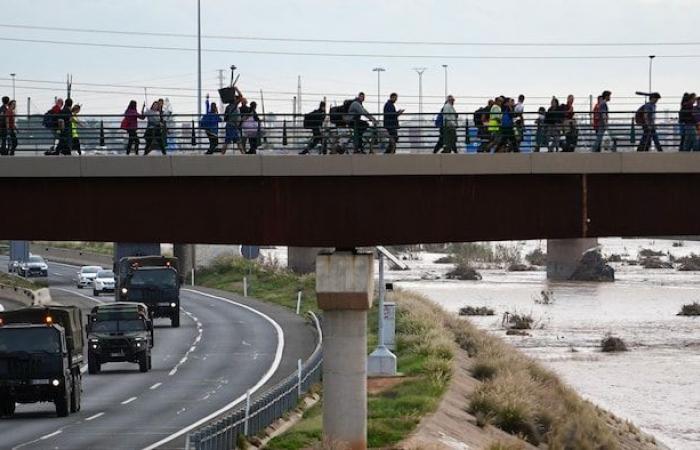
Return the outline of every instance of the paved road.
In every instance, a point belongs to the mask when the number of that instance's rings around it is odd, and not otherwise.
[[[183,289],[181,293],[181,304],[184,315],[179,329],[170,329],[168,320],[157,320],[153,356],[153,371],[140,373],[136,364],[112,363],[103,366],[103,372],[97,375],[84,375],[82,409],[80,413],[57,419],[53,404],[18,405],[14,418],[0,420],[0,448],[103,449],[127,449],[146,448],[156,443],[161,448],[182,448],[185,442],[183,430],[242,398],[248,389],[265,388],[293,372],[297,358],[305,358],[313,351],[314,339],[313,332],[302,319],[284,310],[217,292]],[[87,309],[100,302],[111,302],[111,297],[93,298],[88,290],[78,290],[73,284],[76,267],[50,263],[49,282],[54,300]],[[6,258],[0,258],[0,267],[6,267]],[[177,437],[168,442],[162,442],[179,433]]]

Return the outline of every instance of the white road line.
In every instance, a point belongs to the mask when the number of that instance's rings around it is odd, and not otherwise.
[[[134,401],[139,397],[132,397],[126,400],[121,402],[122,405],[125,405]]]
[[[68,293],[74,295],[82,297],[97,303],[99,304],[103,304],[106,302],[105,301],[74,291],[68,289],[62,288],[53,287],[52,289]]]
[[[41,437],[40,440],[45,440],[55,436],[62,433],[62,430],[58,430],[54,432]]]
[[[160,382],[158,383],[157,383],[153,385],[148,389],[153,390],[154,390],[161,386],[163,384]]]
[[[52,275],[57,276],[64,277],[64,275],[60,273],[54,272],[52,272]]]
[[[281,327],[271,318],[265,314],[250,307],[226,298],[217,296],[191,289],[181,289],[181,290],[228,303],[232,305],[237,306],[258,315],[267,321],[274,327],[277,337],[277,347],[274,359],[269,369],[258,382],[250,390],[250,394],[254,393],[262,387],[274,374],[278,369],[280,365],[284,348],[284,333]],[[218,410],[207,416],[145,448],[142,450],[152,450],[183,435],[209,421],[245,401],[246,395],[244,394]]]
[[[203,333],[203,327],[201,323],[198,318],[191,313],[181,308],[182,311],[191,319],[195,322],[197,330],[197,335],[195,340],[193,344],[177,364],[171,370],[168,374],[168,376],[172,376],[176,374],[180,367],[187,361],[190,354],[196,350],[196,344],[201,340]]]
[[[87,421],[91,421],[104,415],[105,413],[103,412],[99,412],[101,413],[98,413],[83,420]]]

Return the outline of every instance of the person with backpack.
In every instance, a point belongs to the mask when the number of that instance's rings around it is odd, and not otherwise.
[[[126,147],[126,154],[129,155],[133,149],[134,153],[138,156],[139,152],[140,140],[138,136],[138,120],[141,119],[141,120],[145,119],[144,113],[145,105],[144,103],[140,114],[137,108],[137,103],[135,100],[131,100],[128,105],[124,113],[120,128],[126,131],[128,136],[128,139]]]
[[[519,152],[514,127],[515,123],[514,120],[514,101],[510,98],[506,98],[503,103],[501,121],[501,139],[496,150],[498,152],[502,151],[509,152]]]
[[[489,114],[490,110],[494,103],[494,99],[489,99],[487,105],[478,109],[474,113],[474,122],[477,129],[477,136],[479,143],[477,150],[479,153],[488,151],[489,133],[488,128]]]
[[[643,152],[648,152],[651,146],[651,142],[653,141],[657,151],[663,151],[656,129],[656,104],[661,97],[659,93],[651,93],[648,101],[638,109],[635,115],[635,125],[642,125],[643,134],[636,151]]]
[[[42,119],[42,125],[49,130],[50,130],[53,136],[53,143],[48,151],[45,152],[45,155],[58,155],[59,153],[56,148],[60,139],[60,131],[58,127],[58,117],[64,107],[64,100],[61,98],[57,98],[51,109],[45,113]]]
[[[441,111],[443,119],[443,123],[441,128],[442,136],[444,143],[444,148],[443,153],[457,153],[457,137],[458,115],[454,107],[455,99],[452,95],[448,95],[445,103]]]
[[[361,119],[366,116],[376,127],[377,121],[363,106],[363,103],[365,99],[365,94],[361,91],[350,106],[345,120],[350,124],[353,130],[353,141],[354,153],[361,153],[365,155],[363,135],[369,127],[369,123]]]
[[[7,112],[9,108],[10,98],[6,96],[2,96],[2,103],[0,106],[0,155],[8,155],[8,128]]]
[[[317,145],[322,144],[323,140],[322,133],[322,129],[326,115],[325,111],[326,103],[322,101],[317,109],[305,115],[303,121],[303,127],[306,129],[310,129],[312,133],[312,137],[305,147],[299,154],[302,155],[308,154]],[[328,152],[321,146],[318,154],[324,154]]]
[[[683,141],[681,151],[694,151],[697,145],[697,123],[693,114],[693,110],[696,100],[696,93],[689,93],[684,97],[686,101],[682,103],[679,113],[679,121],[682,127],[683,131],[682,137]]]
[[[599,101],[597,105],[597,111],[594,112],[594,126],[596,133],[596,139],[592,149],[593,152],[600,152],[604,136],[608,128],[609,115],[608,104],[611,98],[611,92],[605,89],[599,98]]]
[[[59,113],[55,115],[57,126],[58,142],[54,151],[46,154],[53,155],[71,155],[72,145],[72,122],[73,112],[72,114],[73,101],[70,97],[63,102],[63,107]]]
[[[200,120],[199,125],[205,132],[209,141],[209,147],[205,154],[208,155],[214,154],[218,149],[218,141],[219,123],[221,122],[221,118],[218,113],[218,109],[215,101],[210,104],[207,97],[207,99],[207,111]]]
[[[399,139],[398,133],[399,125],[399,116],[404,113],[403,108],[397,111],[395,106],[398,96],[396,93],[391,93],[389,99],[385,104],[383,110],[384,115],[383,118],[383,124],[389,136],[389,144],[384,152],[388,154],[396,152],[396,146]]]

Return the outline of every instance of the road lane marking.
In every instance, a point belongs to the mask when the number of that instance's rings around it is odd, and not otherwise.
[[[77,292],[67,289],[63,288],[53,287],[52,289],[68,293],[74,295],[82,297],[97,303],[99,304],[103,304],[106,302],[105,301]]]
[[[122,405],[125,405],[134,401],[139,397],[132,397],[126,400],[121,402]]]
[[[272,325],[275,330],[277,337],[277,346],[274,359],[269,369],[253,387],[248,391],[252,394],[261,388],[276,372],[280,366],[284,347],[284,333],[280,325],[267,315],[251,307],[226,298],[217,296],[192,289],[180,289],[183,291],[188,292],[231,304],[251,312],[261,317]],[[143,450],[153,450],[168,442],[169,442],[208,422],[225,412],[231,409],[245,400],[247,395],[243,394],[225,406],[207,416],[176,432],[148,446],[143,448]]]
[[[168,376],[172,376],[176,374],[180,367],[187,361],[190,354],[196,350],[196,344],[201,340],[203,333],[203,327],[201,321],[193,314],[187,311],[183,308],[180,309],[191,319],[195,322],[197,331],[197,335],[192,346],[189,349],[176,365],[171,370],[168,374]]]
[[[62,433],[62,430],[58,430],[54,432],[43,436],[39,439],[41,440],[45,440],[55,436]]]
[[[103,412],[99,412],[101,413],[98,413],[83,420],[87,421],[91,421],[104,415],[105,413]]]
[[[154,390],[161,386],[162,384],[163,383],[159,382],[153,385],[148,389],[153,390]]]

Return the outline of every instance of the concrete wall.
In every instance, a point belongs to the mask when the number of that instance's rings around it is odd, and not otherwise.
[[[16,287],[7,286],[0,284],[0,298],[19,303],[26,306],[39,305],[47,305],[52,303],[49,289],[43,288],[34,291],[27,289]]]
[[[86,252],[74,249],[66,249],[46,246],[32,243],[30,246],[30,253],[39,255],[50,261],[79,266],[86,265],[98,265],[108,269],[112,269],[113,264],[111,255],[105,255]]]
[[[196,267],[204,267],[210,265],[213,260],[221,256],[241,256],[240,245],[202,245],[198,244],[195,251]]]
[[[557,240],[551,239],[547,241],[547,279],[555,281],[562,281],[569,280],[576,269],[583,253],[590,249],[597,247],[599,241],[595,238],[588,238],[586,239],[563,239]]]
[[[321,251],[332,251],[332,248],[310,247],[293,247],[289,246],[287,250],[288,259],[287,261],[287,265],[289,269],[298,274],[304,274],[316,272],[316,258]]]

